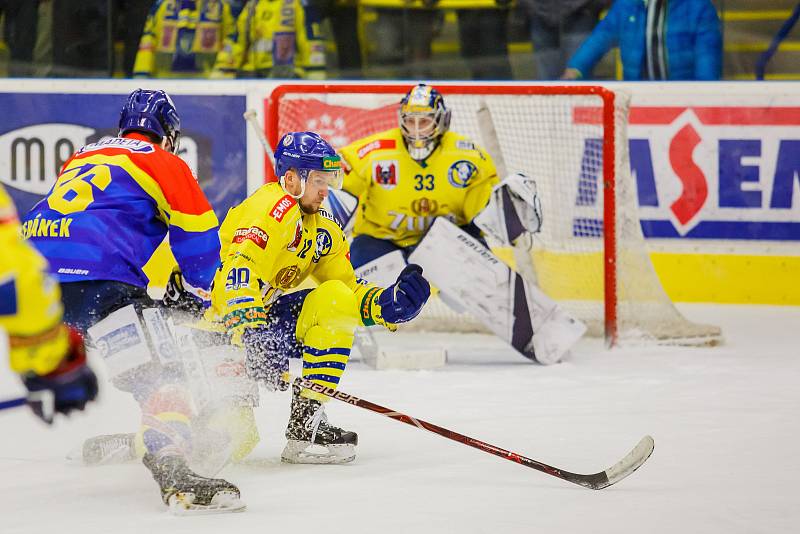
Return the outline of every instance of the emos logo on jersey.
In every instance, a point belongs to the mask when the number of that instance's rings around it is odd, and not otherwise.
[[[373,170],[373,178],[375,183],[386,189],[392,189],[396,187],[398,182],[398,169],[399,165],[397,160],[387,160],[385,161],[375,161],[372,166]]]
[[[800,241],[800,107],[745,107],[739,105],[707,107],[685,106],[632,107],[629,120],[630,165],[636,184],[640,218],[645,237],[735,240]],[[587,172],[599,177],[601,165],[596,156],[600,150],[600,139],[585,139],[577,206],[593,203],[602,197],[597,191],[598,178],[594,177],[592,190],[585,190]],[[586,117],[575,114],[576,123]]]
[[[396,141],[393,139],[378,139],[364,145],[358,149],[357,154],[360,159],[363,158],[371,152],[375,150],[385,150],[392,149],[392,150],[396,148]]]
[[[468,186],[469,182],[477,173],[477,167],[471,161],[461,160],[454,163],[448,170],[448,181],[452,186],[460,188],[465,188]]]
[[[279,222],[281,222],[286,213],[291,207],[295,205],[295,200],[291,196],[287,194],[280,198],[273,207],[270,211],[270,215]]]

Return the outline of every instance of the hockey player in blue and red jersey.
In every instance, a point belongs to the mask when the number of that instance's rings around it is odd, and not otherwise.
[[[65,322],[83,332],[112,314],[131,306],[131,315],[154,305],[147,293],[148,278],[142,269],[168,235],[170,247],[179,267],[170,277],[164,299],[166,306],[201,310],[208,298],[210,286],[219,262],[218,220],[191,170],[176,154],[180,139],[180,120],[174,104],[165,92],[137,89],[128,96],[120,115],[118,136],[82,147],[63,166],[50,193],[29,212],[23,224],[23,233],[48,260],[52,274],[61,282]],[[200,477],[190,470],[185,460],[191,449],[193,406],[187,388],[180,384],[180,376],[153,359],[112,378],[116,386],[133,394],[142,409],[142,425],[137,440],[145,447],[144,462],[161,488],[163,501],[169,505],[173,498],[212,508],[237,508],[240,491],[227,481]]]

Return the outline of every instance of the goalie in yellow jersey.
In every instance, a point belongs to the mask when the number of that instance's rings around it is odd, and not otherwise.
[[[246,351],[245,366],[249,376],[273,388],[284,389],[288,386],[280,377],[288,368],[288,357],[302,358],[304,378],[327,387],[336,388],[347,364],[356,326],[380,324],[392,329],[394,324],[409,321],[417,315],[430,295],[430,287],[418,266],[409,265],[392,285],[385,289],[356,278],[350,260],[349,247],[342,229],[333,216],[321,208],[330,188],[341,188],[340,158],[329,144],[315,133],[297,132],[283,135],[275,152],[277,183],[266,183],[242,203],[229,211],[220,229],[222,267],[217,271],[212,290],[212,305],[206,316],[223,324],[233,343],[243,345]],[[325,397],[294,385],[290,418],[286,433],[288,441],[281,458],[290,463],[342,463],[354,460],[357,435],[327,423],[321,406]],[[292,291],[310,275],[320,284],[313,290]],[[328,450],[320,455],[309,449],[313,443]]]
[[[358,140],[340,149],[345,173],[344,190],[359,198],[351,248],[353,266],[357,268],[396,250],[401,250],[405,257],[422,238],[436,217],[445,217],[477,238],[481,233],[471,220],[486,206],[493,188],[498,182],[497,172],[490,156],[481,148],[465,137],[449,130],[451,111],[446,108],[442,95],[434,88],[421,83],[411,89],[402,100],[399,109],[399,127]]]
[[[8,337],[11,369],[19,374],[28,390],[27,403],[40,418],[51,424],[55,412],[67,414],[73,410],[83,410],[87,402],[94,399],[98,391],[97,378],[87,365],[83,339],[81,335],[63,324],[59,284],[47,274],[47,261],[21,238],[20,227],[14,206],[6,191],[0,185],[0,260],[0,329],[5,330]]]

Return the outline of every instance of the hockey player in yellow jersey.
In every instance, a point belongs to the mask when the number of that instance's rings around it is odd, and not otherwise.
[[[73,410],[83,410],[86,403],[94,399],[98,390],[96,377],[87,365],[82,335],[62,324],[62,310],[58,283],[48,276],[46,260],[21,238],[20,227],[14,205],[5,190],[0,185],[0,299],[0,328],[7,333],[11,369],[19,374],[29,392],[26,402],[41,419],[51,423],[55,412],[66,414]]]
[[[417,266],[409,265],[392,285],[385,289],[356,278],[349,257],[349,246],[338,222],[321,207],[330,187],[341,187],[340,158],[329,144],[315,133],[296,132],[283,135],[275,154],[277,182],[265,184],[241,204],[229,210],[220,230],[222,266],[215,278],[212,291],[212,305],[206,317],[223,324],[232,341],[246,348],[246,370],[252,378],[284,390],[288,385],[280,378],[288,368],[288,357],[302,358],[304,378],[327,387],[336,388],[347,364],[356,326],[380,324],[393,330],[395,324],[410,320],[418,314],[430,294],[430,287]],[[356,434],[327,424],[321,404],[325,397],[294,385],[291,413],[286,435],[288,442],[281,459],[294,463],[340,463],[350,461],[355,457]],[[319,284],[315,289],[291,292],[310,275]],[[323,455],[307,450],[312,443],[328,448]]]
[[[325,79],[325,46],[321,34],[319,17],[315,9],[300,0],[250,0],[243,8],[236,22],[235,30],[226,36],[223,48],[218,54],[213,73],[213,77],[270,78],[294,78]]]
[[[132,75],[137,78],[206,78],[211,73],[217,54],[222,47],[225,36],[235,30],[235,21],[228,0],[157,0],[152,7],[145,24],[137,53]]]
[[[484,150],[465,137],[449,130],[450,110],[446,108],[443,97],[435,88],[421,84],[412,88],[401,101],[399,112],[399,127],[358,140],[340,149],[345,173],[344,190],[359,198],[352,243],[352,264],[357,268],[395,250],[401,250],[406,256],[421,239],[436,217],[445,217],[475,236],[480,232],[471,221],[486,205],[498,178],[492,159]]]

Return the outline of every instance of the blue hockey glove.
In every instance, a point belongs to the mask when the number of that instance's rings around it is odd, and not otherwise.
[[[418,315],[430,295],[430,284],[422,275],[422,268],[415,264],[408,264],[398,276],[396,283],[386,288],[379,296],[377,302],[381,307],[381,313],[385,322],[395,324],[409,321]]]
[[[86,364],[86,356],[83,338],[77,331],[70,329],[69,336],[69,349],[59,367],[49,374],[42,376],[31,373],[23,376],[24,385],[28,390],[27,403],[38,417],[50,425],[56,413],[68,414],[73,410],[83,410],[88,402],[94,400],[98,392],[98,385],[96,376]]]
[[[176,267],[170,274],[162,301],[167,308],[183,311],[195,315],[200,315],[211,302],[203,298],[204,291],[195,288],[184,281],[181,271]]]
[[[288,388],[288,383],[282,380],[282,374],[289,371],[289,355],[285,348],[285,344],[278,333],[264,326],[252,328],[246,328],[241,336],[246,352],[245,365],[248,376],[263,383],[268,389],[284,391]]]

